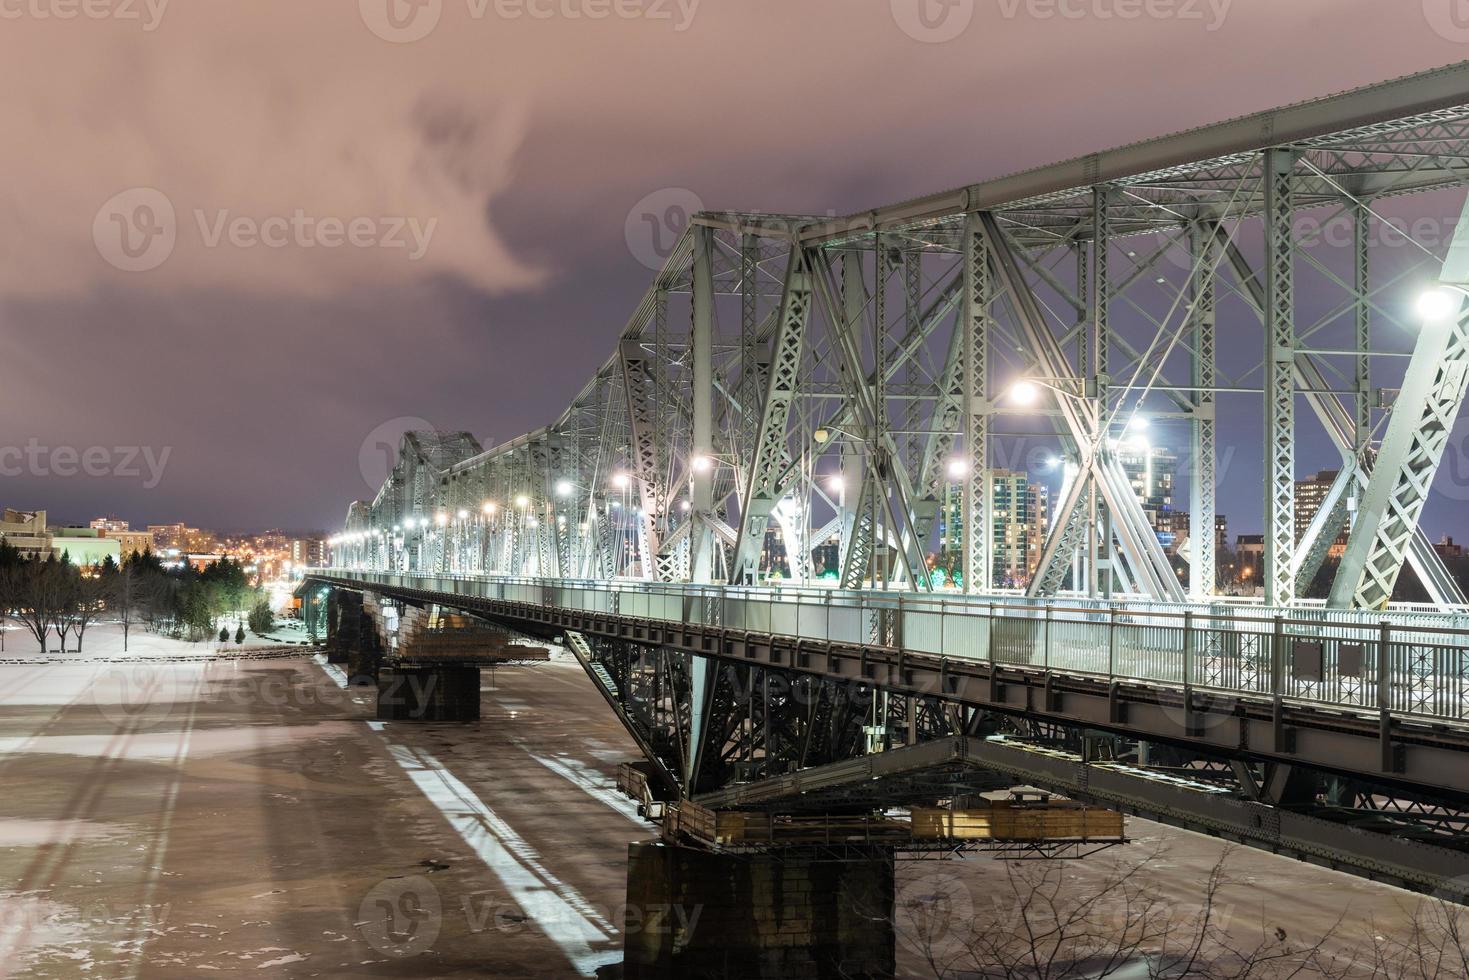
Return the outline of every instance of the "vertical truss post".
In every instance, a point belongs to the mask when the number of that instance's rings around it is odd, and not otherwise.
[[[1464,306],[1465,289],[1469,289],[1469,203],[1467,199],[1440,276],[1441,309],[1427,309],[1422,313],[1419,335],[1366,488],[1329,600],[1332,607],[1385,608],[1418,530],[1418,520],[1469,384],[1469,309]]]
[[[887,283],[890,272],[886,246],[882,234],[874,235],[873,336],[874,368],[873,382],[874,416],[868,444],[874,464],[869,468],[868,478],[872,491],[870,495],[871,577],[874,588],[883,589],[887,587],[892,571],[888,535],[894,530],[883,514],[887,493],[883,480],[901,462],[886,456],[887,435],[889,430],[887,385],[888,363]]]
[[[812,304],[812,274],[807,253],[799,247],[793,247],[789,258],[776,335],[754,458],[750,467],[742,503],[741,525],[736,542],[733,575],[737,582],[751,584],[757,579],[759,561],[770,517],[779,499],[778,477],[787,451],[789,417],[798,389],[806,332]]]
[[[712,579],[713,540],[708,519],[713,509],[713,482],[716,471],[713,449],[713,340],[714,290],[712,262],[713,230],[705,225],[694,228],[692,327],[692,440],[690,461],[691,493],[689,564],[690,580],[696,583],[709,583]]]
[[[1294,254],[1292,224],[1294,209],[1294,171],[1297,153],[1287,148],[1271,148],[1264,153],[1265,204],[1264,225],[1265,251],[1265,296],[1266,338],[1264,399],[1266,448],[1265,521],[1263,576],[1266,605],[1287,605],[1294,601],[1293,558],[1295,549],[1294,504],[1295,381],[1294,376],[1295,350]]]
[[[1093,327],[1091,373],[1095,380],[1095,402],[1092,408],[1092,428],[1098,439],[1106,439],[1100,423],[1107,416],[1111,345],[1110,324],[1110,206],[1116,194],[1112,188],[1100,185],[1093,188],[1091,267],[1087,299]],[[1086,534],[1087,594],[1094,597],[1100,593],[1110,596],[1113,589],[1110,518],[1101,494],[1092,493],[1087,496]],[[1080,363],[1078,372],[1087,372],[1088,366]]]
[[[838,514],[841,520],[839,562],[845,569],[847,556],[854,537],[857,510],[853,502],[859,502],[865,485],[864,461],[857,445],[849,436],[841,439],[840,460],[841,489],[839,493]],[[843,323],[841,329],[849,330],[864,317],[865,295],[860,251],[848,250],[841,255],[841,295]],[[839,358],[838,372],[844,379],[843,390],[851,390],[860,380],[845,377],[851,370],[844,359]]]
[[[1190,594],[1193,599],[1203,599],[1213,594],[1216,587],[1215,521],[1216,507],[1216,408],[1214,388],[1216,383],[1215,356],[1215,274],[1220,256],[1214,226],[1196,226],[1191,231],[1194,311],[1194,338],[1192,364],[1192,380],[1195,402],[1191,420],[1192,453],[1190,509],[1193,544],[1190,555]]]
[[[739,404],[739,479],[742,485],[746,482],[756,453],[761,417],[759,402],[762,391],[758,354],[759,332],[758,276],[760,251],[758,237],[746,233],[741,239],[740,262],[740,290],[741,310]]]
[[[962,531],[964,588],[967,593],[986,593],[992,588],[990,489],[988,438],[990,407],[988,401],[988,351],[991,308],[994,298],[994,285],[987,245],[977,213],[966,216],[963,238],[963,303],[960,327],[963,331],[962,378],[965,455]]]
[[[1355,386],[1357,394],[1355,409],[1356,430],[1355,449],[1358,456],[1367,447],[1372,428],[1371,342],[1370,323],[1370,232],[1371,212],[1368,207],[1359,205],[1353,208],[1354,287]]]

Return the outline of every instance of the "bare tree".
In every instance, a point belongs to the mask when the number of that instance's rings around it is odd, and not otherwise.
[[[977,978],[989,980],[1101,980],[1108,977],[1199,978],[1206,980],[1285,980],[1303,975],[1324,976],[1323,966],[1346,967],[1346,963],[1323,962],[1322,953],[1337,928],[1303,942],[1263,919],[1242,942],[1221,913],[1219,893],[1229,880],[1226,870],[1231,851],[1227,849],[1201,884],[1198,901],[1184,906],[1157,891],[1148,880],[1147,869],[1158,861],[1162,848],[1126,861],[1088,862],[1092,872],[1101,869],[1100,878],[1089,880],[1075,873],[1070,861],[1004,861],[1005,876],[964,919],[962,931],[953,934],[953,909],[937,922],[920,910],[899,908],[909,943],[921,955],[929,972],[938,979]],[[1354,969],[1359,957],[1347,957]]]
[[[77,641],[76,652],[81,652],[85,633],[89,625],[98,619],[106,610],[108,596],[111,591],[111,583],[99,576],[77,576],[72,585],[72,599],[68,613],[68,618]]]
[[[17,566],[17,586],[14,598],[16,617],[37,641],[43,653],[47,651],[49,634],[54,628],[62,638],[62,649],[64,653],[65,629],[62,625],[69,600],[70,580],[73,570],[68,563],[49,557],[43,561],[29,561]]]

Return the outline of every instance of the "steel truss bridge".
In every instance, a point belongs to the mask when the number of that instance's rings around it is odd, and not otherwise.
[[[1446,260],[1409,236],[1385,255],[1387,199],[1438,190],[1461,206],[1469,168],[1469,62],[841,218],[708,211],[693,216],[600,369],[553,424],[486,450],[466,433],[409,432],[377,497],[352,504],[321,585],[411,605],[441,604],[542,635],[565,636],[641,745],[668,793],[727,805],[824,806],[981,792],[1002,776],[1423,890],[1469,871],[1469,610],[1462,592],[1418,524],[1469,382],[1469,221],[1458,221]],[[1247,401],[1261,413],[1264,474],[1263,603],[1219,596],[1214,541],[1220,409]],[[995,472],[1008,439],[1052,447],[1065,476],[1038,567],[1024,595],[997,591]],[[1188,431],[1188,565],[1176,571],[1124,466],[1142,416]],[[1323,434],[1340,453],[1340,473],[1307,527],[1296,530],[1296,443]],[[1347,541],[1324,605],[1299,598],[1343,533]],[[927,565],[942,524],[942,549],[960,551],[953,589],[938,589]],[[1405,564],[1431,601],[1426,609],[1388,606]],[[761,586],[772,529],[788,559],[791,584]],[[1309,221],[1345,228],[1342,241],[1302,232]],[[868,787],[841,781],[859,759]]]

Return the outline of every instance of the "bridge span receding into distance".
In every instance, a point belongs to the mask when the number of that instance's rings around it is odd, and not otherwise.
[[[1442,465],[1469,385],[1469,62],[839,218],[713,210],[692,214],[600,366],[553,422],[487,449],[467,432],[408,432],[373,499],[352,502],[329,569],[311,569],[302,591],[310,614],[343,637],[386,636],[379,649],[345,651],[370,672],[392,663],[392,624],[409,610],[441,610],[568,645],[642,750],[651,807],[846,815],[935,802],[958,810],[1000,786],[1027,785],[1430,893],[1469,882],[1469,600],[1420,524],[1433,494],[1461,478]],[[1223,595],[1217,539],[1222,419],[1257,421],[1262,535],[1258,602]],[[1006,530],[1018,505],[997,491],[1008,462],[1040,452],[1055,475],[1054,509],[1018,565]],[[1338,470],[1308,512],[1297,505],[1298,449],[1305,438],[1335,454]],[[1174,435],[1188,468],[1165,494],[1136,480],[1158,449],[1144,431]],[[1426,243],[1392,209],[1423,200],[1452,232]],[[643,887],[677,887],[678,869],[633,863]],[[1408,585],[1426,600],[1411,608],[1392,601]],[[1000,590],[1020,569],[1021,595]]]

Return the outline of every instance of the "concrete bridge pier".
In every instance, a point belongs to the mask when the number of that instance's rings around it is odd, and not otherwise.
[[[626,980],[686,980],[793,978],[797,980],[873,980],[894,976],[894,864],[891,849],[859,850],[841,860],[816,852],[790,850],[748,854],[721,853],[658,842],[630,844],[623,975]]]
[[[352,684],[374,684],[384,654],[382,641],[368,611],[364,606],[362,593],[334,588],[327,600],[327,630],[326,655],[329,663],[343,664]]]
[[[349,623],[347,631],[343,631],[343,595],[353,595],[340,589],[330,589],[327,594],[325,616],[326,623],[325,654],[329,664],[346,664],[348,660],[348,648],[356,642],[355,627]]]
[[[378,720],[436,722],[456,722],[477,721],[480,717],[480,668],[476,666],[452,665],[396,665],[381,669],[377,675],[378,698],[377,715]]]

